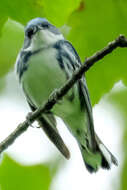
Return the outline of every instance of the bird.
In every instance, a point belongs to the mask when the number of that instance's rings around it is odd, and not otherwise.
[[[29,21],[25,27],[24,32],[24,43],[17,57],[16,62],[16,72],[18,76],[19,82],[22,88],[25,95],[27,101],[32,111],[34,111],[42,106],[47,99],[55,90],[60,88],[68,79],[70,79],[74,72],[80,68],[82,64],[79,56],[77,52],[71,43],[67,40],[64,37],[58,28],[56,27],[45,18],[38,18],[33,19]],[[78,145],[81,152],[82,157],[87,170],[91,173],[96,172],[101,168],[106,169],[110,169],[112,164],[118,165],[117,159],[115,157],[102,142],[96,133],[94,129],[94,123],[91,103],[85,76],[82,76],[74,85],[69,91],[52,109],[48,111],[43,113],[38,119],[39,126],[43,128],[44,131],[49,138],[63,155],[65,158],[70,159],[70,153],[68,149],[58,131],[56,121],[56,116],[60,117],[64,122],[70,132],[76,140]]]

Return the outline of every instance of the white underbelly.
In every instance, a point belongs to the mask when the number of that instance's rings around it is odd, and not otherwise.
[[[65,81],[65,75],[61,68],[60,67],[55,57],[56,53],[54,49],[51,49],[50,54],[48,54],[47,50],[44,51],[32,56],[28,62],[28,68],[24,73],[22,79],[22,83],[25,94],[26,94],[32,103],[38,107],[42,105],[47,99],[53,90],[60,87]]]
[[[39,107],[47,100],[49,96],[53,91],[55,89],[59,88],[65,83],[66,79],[64,71],[61,69],[56,59],[55,58],[55,54],[54,49],[52,52],[51,50],[49,55],[45,52],[34,55],[31,58],[28,62],[28,67],[26,71],[24,73],[21,79],[23,89],[25,93],[28,98],[32,103],[34,106]],[[79,97],[77,93],[75,93],[75,97],[73,101],[68,101],[68,97],[69,93],[63,99],[54,106],[52,110],[54,114],[62,118],[68,126],[69,130],[75,135],[75,130],[84,127],[85,120],[84,113],[85,112],[81,112],[80,105]],[[75,91],[77,92],[77,88],[76,86]],[[68,92],[72,93],[71,91]]]

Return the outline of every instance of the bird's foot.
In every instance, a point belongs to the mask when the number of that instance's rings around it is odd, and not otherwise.
[[[51,94],[50,93],[49,100],[54,101],[58,104],[61,104],[62,100],[62,98],[58,100],[58,89],[54,89],[52,93]]]
[[[59,101],[57,99],[58,93],[57,95],[58,91],[57,89],[54,89],[52,93],[50,94],[49,98],[50,100],[54,100],[55,102]]]
[[[31,118],[30,120],[32,113],[33,112],[29,112],[26,117],[28,123],[30,127],[35,128],[41,128],[37,126],[33,126],[31,123]]]

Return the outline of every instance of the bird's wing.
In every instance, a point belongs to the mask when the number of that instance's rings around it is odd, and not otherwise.
[[[78,69],[81,65],[81,62],[79,57],[76,51],[70,42],[66,41],[60,41],[59,44],[56,44],[56,48],[60,51],[59,54],[58,60],[62,69],[65,73],[67,77],[67,79],[72,76],[73,72]],[[94,129],[93,119],[92,112],[92,108],[89,95],[87,86],[86,81],[84,75],[77,83],[79,98],[80,100],[81,110],[85,112],[86,119],[87,121],[87,125],[89,136],[89,140],[91,148],[94,150],[96,149],[96,145]]]
[[[56,121],[54,116],[51,112],[47,112],[49,113],[43,115],[43,116],[38,119],[38,122],[41,128],[43,128],[44,132],[46,133],[49,138],[59,150],[68,160],[70,157],[70,153],[68,149],[57,130],[56,125]],[[20,80],[23,73],[27,68],[27,60],[31,54],[31,52],[28,52],[26,53],[22,51],[21,52],[18,57],[16,61],[16,71],[19,76],[19,78]],[[34,111],[36,110],[36,106],[34,106],[26,92],[25,91],[25,95],[28,103],[32,111]]]
[[[18,75],[19,79],[20,82],[22,76],[24,72],[25,71],[26,71],[28,66],[27,61],[31,55],[31,51],[27,51],[29,52],[25,51],[21,50],[21,51],[18,56],[16,60],[15,68],[16,70],[16,74]]]
[[[70,157],[70,153],[68,149],[57,130],[56,125],[56,120],[54,116],[51,112],[49,112],[45,114],[38,118],[38,122],[41,128],[43,128],[44,132],[46,133],[49,138],[54,144],[58,149],[65,157],[65,158],[69,159]],[[35,106],[32,105],[28,99],[28,103],[30,107],[33,110],[31,111],[35,111],[36,110]]]

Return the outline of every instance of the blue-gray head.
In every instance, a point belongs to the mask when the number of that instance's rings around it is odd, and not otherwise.
[[[63,37],[59,30],[46,19],[44,18],[35,18],[28,22],[27,26],[25,28],[25,34],[24,49],[28,48],[32,48],[30,49],[35,50],[46,45],[48,45],[52,44],[61,39],[63,39]]]

